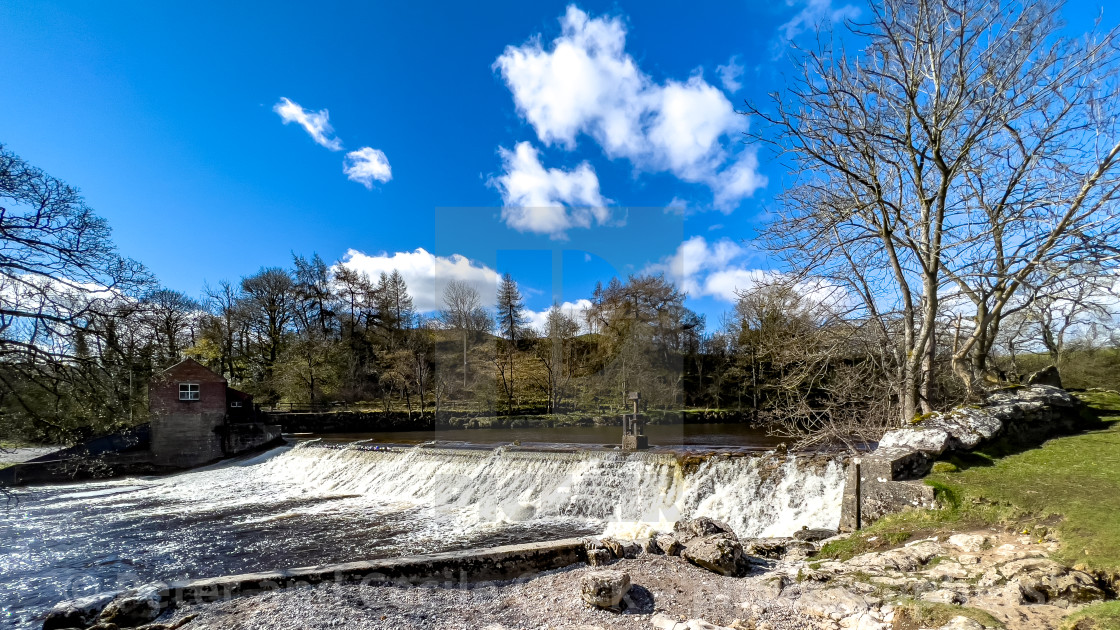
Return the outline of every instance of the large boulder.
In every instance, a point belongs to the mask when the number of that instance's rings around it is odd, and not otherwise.
[[[897,447],[922,452],[928,455],[937,456],[944,452],[950,440],[950,434],[941,428],[919,428],[898,429],[887,432],[879,442],[879,446],[883,448],[893,448]]]
[[[621,601],[632,585],[629,574],[621,571],[608,570],[590,571],[582,577],[580,582],[581,598],[590,605],[601,609],[618,610]]]
[[[1059,388],[1063,387],[1062,382],[1058,368],[1054,365],[1050,365],[1028,376],[1026,381],[1027,385],[1045,385]]]
[[[167,586],[162,583],[153,583],[123,592],[115,598],[102,610],[99,621],[103,623],[112,624],[122,627],[133,627],[145,624],[156,619],[162,612],[161,590]]]
[[[677,537],[682,543],[686,543],[693,538],[707,536],[717,534],[725,534],[735,537],[735,533],[730,526],[723,522],[706,517],[701,516],[696,518],[679,521],[674,525],[674,532]]]
[[[743,549],[740,542],[731,535],[721,533],[694,538],[686,544],[680,555],[688,561],[696,565],[722,575],[729,576],[737,575],[744,563]]]
[[[674,534],[667,533],[656,536],[656,542],[658,546],[664,554],[672,556],[679,556],[684,547]]]

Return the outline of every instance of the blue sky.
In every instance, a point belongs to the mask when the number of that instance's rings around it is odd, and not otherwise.
[[[205,283],[237,279],[263,266],[290,265],[292,252],[350,263],[373,273],[397,266],[407,273],[421,306],[433,305],[439,278],[462,277],[488,291],[495,273],[511,271],[521,283],[532,309],[586,297],[596,281],[641,270],[666,271],[689,292],[691,305],[708,316],[710,328],[731,305],[734,290],[770,264],[748,242],[787,176],[742,139],[742,102],[781,88],[792,69],[782,54],[817,21],[866,13],[863,3],[822,0],[693,3],[615,2],[384,3],[380,6],[278,3],[65,2],[6,0],[0,9],[0,141],[34,164],[82,189],[90,205],[111,222],[120,250],[148,265],[165,285],[198,296]],[[1073,32],[1090,29],[1100,2],[1081,2],[1065,9]]]

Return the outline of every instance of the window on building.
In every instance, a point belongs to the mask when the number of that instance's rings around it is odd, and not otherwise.
[[[238,408],[242,407],[242,403],[239,401],[233,401],[229,404],[231,408]]]
[[[179,400],[193,401],[200,399],[200,393],[199,384],[193,383],[179,383]]]

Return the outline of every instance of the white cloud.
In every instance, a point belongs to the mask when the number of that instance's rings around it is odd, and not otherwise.
[[[739,79],[744,75],[745,68],[737,63],[738,55],[730,57],[726,65],[718,65],[716,70],[720,78],[721,83],[726,91],[733,94],[742,88],[742,84]]]
[[[370,147],[363,147],[359,150],[349,152],[345,157],[343,170],[349,180],[363,184],[367,189],[371,189],[374,180],[385,183],[392,179],[391,167],[384,152]]]
[[[838,8],[834,8],[831,0],[787,0],[787,6],[803,5],[800,11],[785,23],[779,26],[780,36],[784,41],[790,41],[802,32],[816,27],[826,22],[839,23],[846,19],[856,19],[860,13],[860,9],[854,5],[846,4]]]
[[[538,152],[529,142],[520,142],[513,151],[503,148],[499,149],[503,164],[504,173],[492,179],[491,184],[498,188],[503,198],[502,219],[511,227],[518,230],[551,235],[555,238],[561,238],[566,230],[577,227],[588,228],[594,223],[604,224],[611,215],[606,205],[609,201],[601,196],[597,175],[591,166],[585,162],[571,170],[547,169],[541,164]]]
[[[756,153],[752,151],[743,151],[739,156],[735,163],[718,174],[713,185],[715,207],[728,214],[738,204],[739,200],[750,195],[757,189],[766,184],[766,178],[758,172],[758,162]]]
[[[748,252],[743,246],[727,238],[709,244],[703,236],[695,236],[682,243],[674,254],[647,268],[647,272],[662,273],[671,280],[683,291],[693,297],[712,295],[734,302],[733,290],[729,295],[722,284],[716,287],[715,293],[707,285],[706,278],[719,273],[727,273],[728,267],[732,262],[745,256]]]
[[[684,181],[709,185],[717,197],[717,205],[727,212],[765,183],[765,178],[755,172],[750,178],[740,171],[758,163],[751,148],[738,148],[739,157],[733,155],[726,139],[745,129],[746,118],[737,114],[724,93],[696,74],[684,81],[668,80],[660,84],[643,72],[625,49],[626,30],[620,18],[593,18],[571,5],[561,19],[562,32],[546,49],[538,35],[521,46],[508,46],[494,64],[511,91],[519,114],[533,127],[541,143],[573,150],[580,134],[591,136],[610,159],[627,159],[639,169],[649,172],[669,172]],[[728,163],[739,172],[733,176],[722,173]],[[744,153],[753,156],[749,160],[741,158]]]
[[[384,253],[372,256],[353,249],[348,250],[341,264],[354,270],[366,273],[375,283],[382,272],[390,273],[395,269],[404,277],[414,301],[415,308],[421,312],[431,312],[442,308],[441,300],[444,289],[450,280],[461,280],[478,291],[484,306],[493,306],[500,274],[489,267],[457,254],[446,257],[433,255],[422,248],[409,252]]]
[[[589,299],[580,299],[574,302],[565,302],[559,305],[560,310],[579,324],[582,331],[586,325],[586,312],[593,306]],[[535,311],[528,309],[523,310],[522,314],[526,319],[527,325],[542,335],[547,334],[547,318],[551,308],[540,311]]]
[[[326,108],[316,112],[305,110],[298,104],[283,96],[280,101],[274,105],[273,109],[283,120],[284,124],[294,122],[303,127],[316,143],[332,151],[339,151],[343,148],[340,140],[333,136],[333,129],[329,122],[329,112]]]
[[[737,303],[739,293],[748,291],[758,285],[791,280],[780,272],[749,267],[751,252],[744,246],[727,238],[712,242],[698,235],[683,242],[674,254],[646,267],[642,273],[662,273],[692,298],[710,297],[732,304]],[[795,289],[814,303],[833,309],[845,308],[849,297],[844,288],[824,280],[810,280],[795,281]]]
[[[774,280],[776,275],[772,272],[758,269],[730,268],[712,272],[703,279],[703,287],[702,294],[716,297],[724,301],[733,303],[738,300],[738,292],[746,291],[758,284]]]

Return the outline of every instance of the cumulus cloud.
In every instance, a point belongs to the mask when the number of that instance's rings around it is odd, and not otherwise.
[[[710,243],[702,236],[695,236],[682,243],[674,254],[646,267],[644,273],[662,273],[692,298],[710,297],[732,304],[738,302],[738,295],[759,285],[792,280],[778,271],[750,267],[751,252],[739,243],[725,238]],[[833,309],[850,308],[849,296],[843,287],[823,280],[795,280],[794,288],[816,304]]]
[[[626,159],[645,172],[668,172],[687,182],[709,185],[717,197],[717,208],[728,212],[766,182],[759,173],[747,178],[742,170],[758,163],[732,154],[727,139],[745,129],[746,119],[736,113],[724,93],[696,74],[684,81],[668,80],[658,83],[642,71],[625,49],[626,29],[620,18],[593,17],[571,5],[560,20],[563,32],[546,47],[538,35],[521,46],[508,46],[494,64],[510,89],[519,114],[533,127],[540,142],[573,150],[581,133],[591,137],[610,159]],[[723,175],[729,163],[740,171],[734,176]],[[739,152],[753,154],[753,149],[740,147]]]
[[[391,167],[384,152],[370,147],[363,147],[357,150],[349,152],[344,159],[343,170],[349,180],[363,184],[367,189],[371,189],[374,181],[385,183],[392,179]]]
[[[702,236],[695,236],[682,243],[674,254],[646,268],[647,272],[662,273],[676,284],[683,291],[693,297],[711,295],[732,302],[736,299],[734,293],[735,283],[727,284],[727,280],[733,277],[725,275],[733,270],[729,268],[732,263],[745,257],[748,252],[742,245],[726,238],[710,243]],[[716,283],[709,285],[708,280],[718,274],[723,274],[723,279]],[[734,271],[747,272],[751,270],[735,269]]]
[[[340,140],[333,136],[333,129],[329,122],[329,112],[326,108],[315,112],[306,110],[296,103],[283,96],[280,101],[274,105],[273,109],[283,120],[284,124],[294,122],[303,127],[316,143],[332,151],[339,151],[343,148]]]
[[[450,280],[461,280],[478,291],[484,306],[493,306],[499,279],[499,273],[487,266],[473,261],[461,255],[437,256],[420,247],[410,252],[398,252],[369,255],[353,249],[348,250],[340,264],[353,270],[366,273],[375,283],[381,272],[390,273],[394,270],[399,271],[406,281],[416,309],[421,312],[432,312],[442,308],[442,294]]]
[[[860,13],[860,9],[854,5],[846,4],[838,8],[834,8],[831,0],[787,0],[787,5],[791,7],[801,5],[802,9],[788,21],[779,26],[779,34],[781,39],[788,42],[804,31],[814,28],[826,22],[839,23],[846,19],[856,19]]]
[[[586,314],[593,304],[587,299],[580,299],[574,302],[564,302],[559,305],[560,310],[580,325],[581,331],[585,328]],[[539,334],[547,334],[547,318],[551,308],[540,311],[535,311],[528,309],[523,310],[522,314],[525,318],[528,326],[532,328]]]
[[[739,79],[744,75],[745,68],[737,63],[738,55],[730,57],[727,64],[717,66],[716,71],[725,90],[733,94],[743,87]]]
[[[490,181],[498,189],[503,197],[502,219],[511,227],[518,230],[551,235],[558,238],[567,230],[575,227],[588,228],[594,223],[603,224],[609,219],[608,200],[603,198],[600,192],[598,178],[593,168],[585,162],[570,170],[543,167],[537,150],[528,142],[521,142],[512,150],[499,148],[503,164],[503,173]]]

